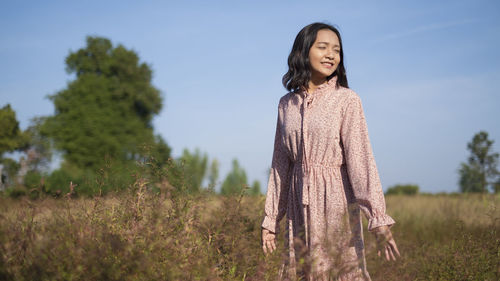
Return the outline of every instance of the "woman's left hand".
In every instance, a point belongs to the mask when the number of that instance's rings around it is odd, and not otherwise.
[[[263,228],[262,229],[262,247],[265,254],[272,253],[275,249],[276,251],[276,244],[275,239],[276,241],[276,237],[275,233],[272,232],[267,229]]]
[[[383,252],[387,261],[396,260],[396,256],[401,257],[399,252],[395,241],[392,236],[392,234],[388,226],[381,226],[372,230],[376,238],[378,251],[377,252],[379,258]]]

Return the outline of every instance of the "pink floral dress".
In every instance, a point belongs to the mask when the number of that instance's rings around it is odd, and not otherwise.
[[[304,91],[297,93],[288,93],[280,99],[270,177],[268,183],[263,227],[275,233],[279,232],[279,221],[287,214],[286,244],[289,254],[283,266],[282,279],[304,278],[308,280],[371,280],[366,268],[360,209],[368,219],[368,231],[380,226],[395,224],[394,220],[386,214],[385,200],[369,139],[366,122],[359,96],[353,90],[335,85],[338,78],[334,78],[317,88],[311,95]]]

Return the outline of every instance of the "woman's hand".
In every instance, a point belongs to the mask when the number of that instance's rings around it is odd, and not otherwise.
[[[268,229],[262,228],[262,247],[265,254],[270,253],[272,253],[276,248],[275,237],[276,237],[275,233],[269,231]]]
[[[397,247],[396,243],[393,238],[390,230],[388,226],[380,226],[371,231],[373,232],[376,238],[377,244],[377,249],[378,249],[377,253],[379,258],[383,252],[387,261],[396,260],[396,255],[400,258],[400,254]]]

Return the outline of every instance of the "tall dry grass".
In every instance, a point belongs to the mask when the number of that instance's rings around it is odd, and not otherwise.
[[[147,190],[145,182],[137,181],[133,192],[113,194],[103,197],[73,199],[69,197],[58,199],[47,198],[34,201],[24,198],[16,200],[0,196],[0,280],[242,280],[274,280],[275,267],[279,266],[279,257],[267,258],[261,255],[259,235],[261,198],[229,197],[224,198],[209,194],[193,196],[174,192],[156,193]]]
[[[16,200],[0,196],[0,280],[275,280],[281,260],[282,242],[276,254],[266,257],[262,253],[260,245],[260,225],[263,211],[264,197],[250,197],[246,196],[222,197],[211,194],[188,195],[169,191],[151,192],[143,180],[138,179],[130,191],[101,197],[76,199],[69,196],[61,199],[45,198],[33,201],[26,198]],[[469,195],[443,196],[387,196],[388,212],[398,221],[392,230],[403,256],[394,264],[376,257],[374,238],[365,232],[368,268],[373,280],[500,280],[500,198],[493,195],[473,196]]]
[[[388,210],[397,222],[392,229],[403,257],[398,262],[391,264],[376,258],[374,242],[368,243],[368,265],[374,280],[500,280],[500,199],[499,195],[483,194],[456,194],[450,195],[386,196]]]

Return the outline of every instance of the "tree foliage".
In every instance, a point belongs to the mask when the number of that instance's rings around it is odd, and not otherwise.
[[[16,176],[20,167],[19,163],[14,160],[10,158],[1,158],[0,161],[1,170],[0,175],[0,190],[13,184],[14,184],[15,180],[15,176]]]
[[[19,126],[19,122],[17,121],[15,112],[10,106],[10,104],[8,104],[1,108],[0,109],[0,158],[5,152],[9,152],[21,149],[25,147],[27,143],[28,137],[20,130]]]
[[[66,59],[66,69],[68,73],[76,75],[76,79],[70,82],[67,87],[50,97],[55,107],[55,114],[47,118],[41,128],[43,134],[52,138],[56,147],[63,152],[64,160],[80,168],[98,168],[104,161],[105,156],[121,161],[128,161],[135,160],[141,157],[141,145],[159,145],[170,152],[163,140],[154,137],[151,121],[154,115],[159,113],[162,107],[162,99],[159,91],[151,84],[152,72],[148,65],[140,62],[136,53],[120,45],[114,47],[109,39],[98,37],[87,37],[86,47],[70,53]]]
[[[400,184],[389,187],[386,192],[386,195],[415,195],[419,193],[419,186],[415,184]]]
[[[494,193],[499,193],[500,191],[500,176],[497,181],[493,184]]]
[[[234,195],[238,194],[248,185],[246,172],[244,170],[238,163],[237,159],[233,159],[232,164],[232,170],[228,174],[222,184],[221,189],[221,195]]]
[[[250,189],[249,190],[249,195],[256,196],[261,194],[261,186],[259,181],[258,180],[254,180]]]
[[[26,132],[21,131],[19,127],[19,123],[17,120],[15,111],[8,104],[1,108],[0,109],[0,190],[1,190],[8,186],[13,184],[20,167],[18,163],[14,160],[9,158],[4,158],[4,153],[19,150],[26,150],[29,145],[30,139],[30,134]]]
[[[498,181],[499,172],[497,168],[498,162],[499,154],[493,151],[493,140],[488,139],[488,133],[484,131],[480,131],[479,133],[475,134],[471,142],[466,145],[470,153],[467,163],[461,163],[461,166],[459,170],[459,185],[462,192],[488,192],[488,186],[490,186],[493,192],[497,192],[496,184]]]
[[[29,140],[27,145],[26,154],[29,165],[30,170],[37,171],[48,171],[52,158],[53,152],[52,148],[52,144],[49,138],[45,136],[40,133],[40,129],[44,122],[45,122],[45,118],[41,117],[38,117],[31,120],[30,126],[26,129],[25,133],[28,137]]]
[[[208,178],[209,182],[208,189],[210,192],[215,192],[215,188],[217,184],[217,182],[219,175],[219,163],[217,159],[213,159],[211,164],[210,167]]]
[[[202,183],[207,171],[208,157],[206,153],[202,154],[199,149],[196,149],[194,153],[190,153],[188,149],[184,149],[182,156],[178,159],[181,168],[182,168],[184,176],[187,191],[190,193],[195,193],[200,191],[202,187]]]

